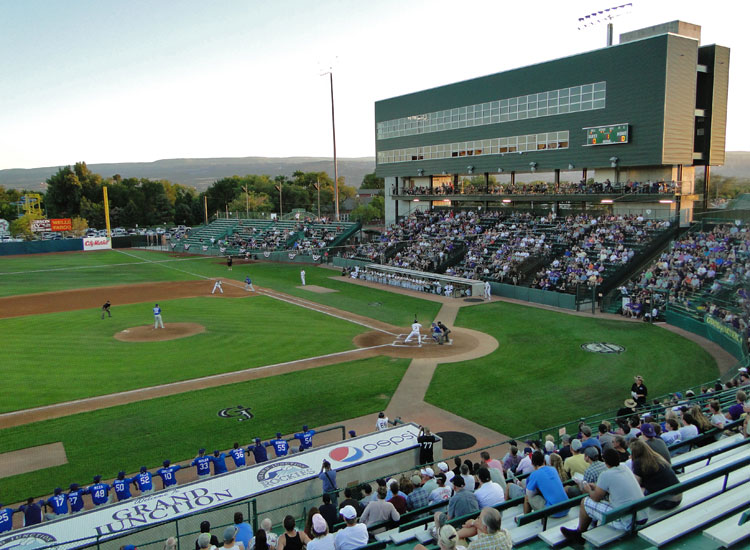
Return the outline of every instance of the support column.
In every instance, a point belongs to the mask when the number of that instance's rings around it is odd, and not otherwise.
[[[515,184],[515,171],[511,171],[511,177],[510,182],[511,186],[514,186]]]
[[[710,166],[706,165],[704,168],[704,183],[703,202],[703,206],[704,210],[708,210],[709,201],[710,189]]]
[[[584,183],[586,183],[588,178],[587,175],[588,171],[587,168],[583,168],[582,173],[582,178],[584,181]]]
[[[555,169],[554,172],[554,181],[555,185],[559,185],[560,181],[560,169]]]
[[[488,194],[489,192],[489,173],[487,172],[484,173],[485,190],[485,194]]]

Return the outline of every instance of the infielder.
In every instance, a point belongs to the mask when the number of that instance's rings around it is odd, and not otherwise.
[[[161,309],[157,303],[153,308],[154,320],[154,329],[160,328],[164,329],[164,325],[162,319],[161,313]]]
[[[227,258],[227,263],[228,271],[232,271],[233,260],[231,255],[230,254]]]
[[[103,304],[102,308],[102,312],[101,319],[105,319],[105,312],[111,319],[111,312],[110,310],[111,304],[109,300],[108,300]]]
[[[484,288],[484,298],[487,300],[491,300],[491,286],[489,282],[490,281],[485,281]]]
[[[412,322],[411,329],[412,329],[410,333],[407,337],[404,342],[407,343],[410,341],[413,336],[416,336],[420,345],[421,345],[421,335],[420,330],[422,326],[415,317],[413,324]]]
[[[250,277],[249,278],[249,274],[245,279],[245,290],[255,292],[255,290]]]
[[[304,286],[306,285],[306,281],[305,277],[306,275],[305,270],[301,270],[300,274],[302,286]]]
[[[223,293],[222,283],[221,279],[217,279],[215,282],[213,289],[211,293],[212,295],[215,293],[217,289],[219,290],[222,295]]]

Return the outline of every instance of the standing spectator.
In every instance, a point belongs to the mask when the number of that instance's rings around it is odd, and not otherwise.
[[[532,462],[534,469],[527,480],[526,487],[526,493],[524,501],[524,513],[528,514],[532,510],[540,510],[545,507],[552,506],[564,501],[568,498],[563,487],[561,479],[554,468],[545,465],[545,460],[544,453],[540,451],[535,451],[532,455]],[[552,517],[562,517],[568,515],[568,510],[564,510],[552,515]]]
[[[597,485],[591,488],[584,484],[584,490],[590,494],[581,503],[578,526],[576,530],[561,527],[561,532],[569,543],[578,544],[584,544],[585,540],[582,535],[588,528],[592,520],[601,521],[604,514],[642,498],[643,493],[632,471],[624,465],[620,464],[619,454],[613,448],[604,452],[604,460],[607,467],[607,471],[600,473]],[[631,516],[626,516],[607,524],[615,529],[626,530],[631,527]],[[638,512],[638,524],[646,521],[645,512]],[[604,500],[605,495],[609,497],[608,501]]]
[[[643,377],[640,375],[636,375],[634,378],[634,382],[631,387],[631,397],[635,400],[638,407],[642,407],[645,406],[648,393],[647,389],[644,383]]]
[[[302,432],[294,434],[294,437],[300,441],[300,450],[303,451],[312,448],[313,444],[313,437],[316,432],[313,430],[308,429],[308,425],[303,425]]]
[[[191,466],[195,466],[198,477],[210,476],[211,471],[210,466],[211,462],[211,458],[205,455],[205,448],[201,448],[199,451],[198,456],[191,462]]]
[[[327,523],[321,514],[318,513],[312,516],[312,532],[314,536],[312,540],[307,545],[307,550],[334,550],[335,544],[335,539],[334,535],[329,533]]]
[[[163,467],[157,470],[156,474],[162,479],[163,487],[165,489],[170,486],[177,485],[176,472],[181,469],[181,465],[177,465],[171,466],[170,460],[163,460]]]
[[[250,546],[250,542],[253,537],[253,532],[252,528],[248,523],[244,521],[243,512],[234,512],[234,526],[236,530],[235,540],[243,545],[246,550],[249,550]]]
[[[479,504],[477,498],[473,493],[466,489],[463,477],[459,475],[453,478],[454,495],[450,498],[447,512],[449,520],[458,517],[466,515],[479,510]]]
[[[332,504],[330,494],[323,494],[322,498],[323,502],[319,509],[319,513],[325,518],[330,530],[338,521],[339,517],[339,513],[337,507]]]
[[[33,496],[27,499],[26,504],[20,506],[17,511],[18,511],[24,514],[24,526],[26,527],[38,524],[42,522],[42,510],[40,505],[36,502],[35,503]]]
[[[214,468],[214,475],[225,473],[228,471],[226,464],[226,453],[215,450],[213,453],[213,457],[210,457],[212,463]]]
[[[46,514],[46,519],[49,520],[62,516],[68,515],[68,495],[62,492],[62,488],[55,488],[53,496],[49,498],[45,504],[52,509],[52,512]]]
[[[346,523],[346,527],[338,531],[335,536],[335,540],[334,544],[335,550],[355,550],[367,544],[369,537],[367,526],[363,523],[357,523],[357,519],[356,510],[352,507],[344,507],[341,511],[341,515],[344,519]],[[376,503],[368,504],[368,508]],[[381,497],[385,498],[385,491]],[[276,550],[283,550],[280,547]]]
[[[433,446],[437,439],[434,435],[432,435],[428,427],[420,426],[417,441],[420,446],[419,465],[431,464],[433,461]]]
[[[203,535],[209,535],[205,538],[208,540],[208,544],[205,547],[200,545],[200,536],[196,539],[195,546],[195,550],[200,550],[200,548],[209,548],[211,544],[211,546],[218,547],[219,543],[218,537],[210,533],[211,525],[209,521],[202,521],[200,525],[200,534]]]
[[[99,506],[107,504],[110,502],[109,492],[111,488],[110,485],[101,482],[101,475],[97,475],[93,477],[94,484],[85,491],[90,494],[94,505]]]
[[[338,489],[336,481],[336,472],[331,467],[331,463],[323,459],[321,471],[318,476],[322,483],[323,493],[329,495],[334,506],[337,506],[338,502]]]
[[[361,516],[361,522],[368,527],[375,524],[389,520],[396,521],[400,520],[400,515],[392,503],[386,501],[387,489],[379,485],[377,492],[378,499],[368,504]],[[352,507],[344,507],[341,511],[342,516],[347,520],[347,526],[349,522],[347,515],[353,513],[356,521],[356,510]],[[337,549],[338,547],[338,534],[337,536]]]

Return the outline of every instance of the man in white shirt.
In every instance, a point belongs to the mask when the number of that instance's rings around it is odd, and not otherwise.
[[[339,530],[336,534],[334,544],[335,550],[354,550],[368,544],[369,537],[366,525],[357,523],[357,512],[353,506],[348,505],[343,507],[340,513],[346,523],[346,528]]]
[[[504,502],[505,498],[504,490],[499,484],[492,482],[489,470],[483,467],[478,470],[477,475],[480,485],[474,492],[479,504],[479,508],[492,507]]]

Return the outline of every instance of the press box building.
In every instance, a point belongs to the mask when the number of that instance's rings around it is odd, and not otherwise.
[[[700,206],[705,190],[695,188],[696,167],[703,167],[710,182],[710,167],[724,164],[729,60],[728,47],[700,44],[700,26],[676,21],[620,35],[620,43],[606,48],[375,102],[376,173],[385,178],[386,223],[393,223],[413,209],[442,205],[498,205],[504,197],[495,194],[453,195],[448,198],[430,192],[416,200],[409,190],[415,187],[434,189],[467,176],[502,174],[513,181],[516,175],[532,172],[553,174],[558,182],[562,171],[571,182],[594,176],[597,181],[657,181],[678,182],[673,198],[626,196],[612,198],[560,196],[559,200],[581,207],[605,200],[616,213],[647,208],[655,218],[680,214],[683,223],[691,220],[694,203]],[[512,202],[540,201],[540,197],[512,195]]]

